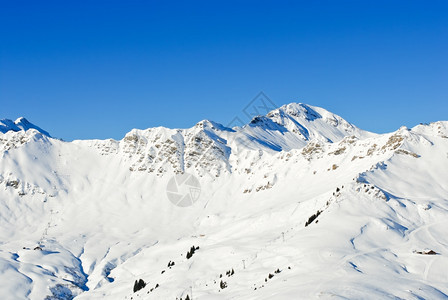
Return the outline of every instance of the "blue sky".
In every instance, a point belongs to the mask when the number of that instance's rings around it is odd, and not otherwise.
[[[204,118],[227,124],[262,90],[278,105],[292,102],[302,102],[326,108],[364,129],[379,132],[394,131],[402,125],[411,127],[419,123],[448,119],[448,1],[181,1],[19,1],[0,1],[0,118],[14,119],[22,115],[56,136],[67,140],[91,138],[122,138],[130,129],[163,126],[178,128],[190,127]]]

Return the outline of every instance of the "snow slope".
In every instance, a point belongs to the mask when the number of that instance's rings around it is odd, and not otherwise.
[[[35,126],[17,129],[4,119],[0,142],[0,294],[2,299],[181,299],[267,299],[359,298],[366,299],[443,299],[448,297],[448,122],[438,122],[380,135],[364,131],[324,109],[303,104],[292,103],[255,118],[243,127],[227,128],[214,122],[205,120],[188,129],[151,128],[146,130],[132,130],[121,140],[59,141]],[[192,173],[200,183],[200,198],[190,207],[177,207],[169,201],[166,191],[168,182],[175,174]],[[134,281],[142,278],[148,285],[133,293]],[[186,254],[193,247],[199,247],[189,259]]]

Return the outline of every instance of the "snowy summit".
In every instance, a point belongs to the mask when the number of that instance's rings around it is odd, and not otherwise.
[[[1,133],[5,133],[9,131],[17,132],[18,131],[26,131],[30,129],[34,129],[43,134],[50,137],[49,133],[43,130],[37,126],[31,123],[26,119],[23,117],[21,117],[14,121],[7,119],[1,119],[0,122],[0,131]]]

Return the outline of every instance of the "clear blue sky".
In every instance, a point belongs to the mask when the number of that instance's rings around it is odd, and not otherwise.
[[[178,128],[190,127],[202,119],[211,119],[224,124],[230,122],[258,92],[263,91],[278,105],[293,102],[302,102],[326,108],[364,129],[379,132],[393,131],[402,125],[413,126],[419,123],[448,119],[448,1],[200,1],[12,1],[0,0],[0,118],[14,119],[22,115],[56,136],[67,140],[90,138],[122,138],[130,129],[163,126]]]

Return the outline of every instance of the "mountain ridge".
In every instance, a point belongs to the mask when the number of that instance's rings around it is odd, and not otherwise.
[[[14,121],[13,121],[9,119],[1,119],[0,122],[0,133],[6,133],[10,131],[16,132],[21,131],[26,131],[30,129],[33,129],[49,137],[51,137],[49,133],[46,131],[28,121],[27,119],[23,117],[19,117],[19,118]]]
[[[49,137],[33,129],[0,133],[0,293],[6,299],[172,299],[194,295],[194,299],[273,299],[294,299],[298,294],[308,299],[337,297],[370,299],[387,298],[420,298],[443,299],[448,297],[446,270],[448,266],[448,183],[448,121],[442,121],[410,128],[403,127],[391,133],[373,134],[359,130],[329,112],[302,103],[273,110],[264,116],[253,118],[246,126],[229,128],[205,119],[189,129],[150,128],[145,130],[133,129],[120,140],[79,140],[67,142]],[[168,190],[176,176],[191,176],[197,180],[199,195],[189,206],[176,206],[170,201]],[[142,278],[148,285],[133,293],[134,282]],[[178,189],[185,194],[190,189]]]
[[[301,103],[293,103],[286,104],[263,115],[254,116],[251,121],[241,127],[237,126],[230,128],[211,120],[203,120],[197,123],[195,126],[199,126],[202,124],[208,123],[210,128],[215,129],[229,131],[233,130],[232,128],[238,128],[240,129],[249,126],[257,126],[257,120],[263,119],[268,119],[280,126],[282,126],[289,130],[290,130],[287,126],[291,124],[284,119],[287,116],[290,120],[294,120],[297,126],[301,128],[305,132],[309,132],[304,126],[300,124],[300,121],[313,121],[319,119],[324,119],[326,123],[333,122],[332,125],[336,128],[341,122],[346,128],[346,130],[353,129],[364,132],[352,124],[346,121],[341,117],[322,108]],[[23,117],[19,117],[16,121],[5,119],[0,120],[0,132],[5,133],[9,131],[26,131],[30,129],[35,129],[45,135],[51,137],[48,132],[33,124]],[[128,133],[134,130],[146,130],[151,128],[145,129],[131,129]],[[185,130],[190,128],[183,129],[173,128],[175,130]],[[162,127],[170,130],[172,128]],[[305,138],[309,138],[308,134]],[[156,128],[163,128],[161,127],[153,127]]]

